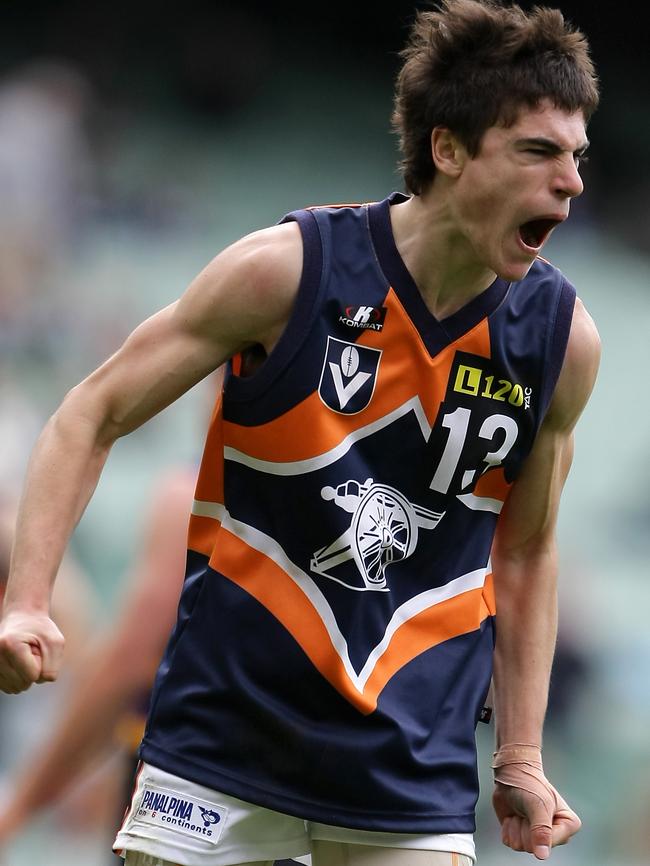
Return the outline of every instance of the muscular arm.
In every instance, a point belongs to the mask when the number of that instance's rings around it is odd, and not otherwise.
[[[40,436],[31,458],[19,512],[0,635],[0,689],[15,694],[35,682],[55,679],[60,662],[62,637],[48,616],[51,590],[65,547],[94,490],[111,447],[117,439],[142,425],[241,349],[259,343],[269,353],[287,321],[297,289],[302,266],[302,247],[298,226],[291,223],[252,234],[225,250],[196,278],[181,299],[140,324],[118,352],[69,393]]]
[[[500,519],[493,549],[493,566],[497,605],[497,637],[494,672],[494,690],[497,725],[497,747],[517,743],[541,747],[549,681],[557,630],[557,553],[555,531],[561,492],[571,464],[573,452],[573,429],[592,390],[599,361],[599,341],[595,326],[581,304],[577,302],[565,360],[552,402],[533,449],[507,501]],[[513,794],[497,786],[495,804],[500,820],[505,814],[501,800]],[[512,846],[519,850],[532,850],[529,839],[516,837]],[[552,840],[557,844],[565,840],[561,827]]]

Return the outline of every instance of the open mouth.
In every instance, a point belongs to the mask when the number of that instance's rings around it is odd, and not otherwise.
[[[530,249],[537,250],[541,248],[554,228],[562,221],[556,218],[539,218],[523,223],[519,228],[519,236],[524,245]]]

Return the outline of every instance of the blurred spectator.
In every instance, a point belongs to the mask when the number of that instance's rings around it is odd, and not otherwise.
[[[12,493],[16,495],[20,489],[30,452],[37,437],[43,422],[41,415],[22,389],[8,377],[0,366],[0,489],[6,498]]]
[[[121,750],[123,782],[110,792],[118,798],[107,811],[109,826],[104,828],[108,847],[130,797],[136,752],[142,735],[150,685],[175,617],[184,570],[187,524],[194,488],[194,473],[183,469],[170,472],[153,491],[140,550],[128,582],[127,594],[118,619],[78,655],[78,662],[65,691],[65,703],[46,740],[15,765],[10,794],[0,808],[0,843],[4,844],[34,818],[40,810],[58,803],[63,794],[80,787],[101,761]],[[82,810],[67,809],[69,815],[86,814],[85,806]]]
[[[588,650],[582,647],[574,635],[568,634],[566,630],[561,629],[558,634],[558,639],[552,668],[547,711],[546,728],[553,734],[567,739],[570,735],[572,726],[571,724],[582,697],[592,686],[591,677],[593,664]]]
[[[36,693],[8,697],[2,694],[0,701],[0,773],[30,762],[36,744],[43,741],[50,731],[52,720],[63,698],[67,680],[74,680],[79,672],[79,666],[93,628],[96,599],[87,577],[69,554],[64,561],[53,596],[53,615],[60,627],[66,631],[66,654],[68,671],[58,684],[49,686]],[[12,495],[4,495],[0,492],[0,602],[3,596],[13,535],[17,503]]]
[[[24,326],[29,327],[28,316],[38,311],[39,299],[45,292],[51,272],[74,241],[91,185],[92,161],[84,123],[91,101],[91,90],[82,73],[69,64],[42,60],[29,63],[15,70],[0,83],[0,345]]]
[[[85,792],[84,802],[92,802],[85,789],[85,782],[100,760],[106,761],[117,750],[121,751],[122,784],[111,789],[118,800],[107,811],[109,826],[104,828],[107,837],[114,832],[130,799],[137,758],[136,754],[143,732],[150,686],[174,620],[184,572],[187,524],[194,491],[195,477],[188,467],[169,471],[153,492],[138,557],[128,581],[128,590],[118,618],[80,659],[74,679],[67,690],[65,706],[46,741],[15,768],[10,792],[0,808],[0,845],[4,846],[44,809],[59,804],[66,793],[73,804],[78,798],[74,790]],[[66,813],[87,815],[87,809],[69,808]],[[7,559],[0,546],[0,568]]]

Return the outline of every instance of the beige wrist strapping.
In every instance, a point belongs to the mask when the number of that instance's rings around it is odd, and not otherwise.
[[[493,755],[492,768],[496,770],[501,767],[513,763],[518,764],[522,763],[542,769],[541,747],[532,744],[518,743],[512,743],[501,746]]]
[[[543,770],[540,747],[532,744],[514,743],[502,746],[494,753],[492,765],[495,782],[508,786],[524,790],[537,797],[547,807],[551,819],[560,810],[569,809],[568,805],[546,778]]]

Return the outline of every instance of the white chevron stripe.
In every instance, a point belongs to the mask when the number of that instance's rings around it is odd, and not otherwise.
[[[224,504],[199,500],[194,500],[191,513],[196,516],[207,517],[222,521],[225,514],[227,513]]]
[[[490,571],[490,560],[485,567],[472,571],[455,579],[444,585],[424,592],[410,599],[396,609],[386,629],[383,639],[371,652],[359,676],[360,684],[363,688],[380,658],[387,649],[393,636],[400,626],[421,612],[440,603],[470,590],[481,588],[484,584],[487,575]]]
[[[235,535],[249,546],[266,556],[278,565],[294,582],[309,600],[323,622],[335,649],[340,658],[349,677],[359,691],[358,678],[350,661],[347,643],[338,626],[333,611],[322,593],[312,579],[289,559],[282,547],[271,537],[251,526],[232,518],[224,507],[216,503],[201,503],[205,512],[213,505],[222,513],[221,521],[223,528]]]
[[[378,661],[388,648],[393,636],[400,626],[421,612],[440,603],[470,590],[480,588],[490,570],[490,561],[484,567],[460,576],[441,587],[430,589],[408,600],[395,611],[379,644],[373,649],[359,674],[354,670],[349,656],[348,645],[338,626],[335,616],[325,597],[312,578],[290,560],[283,549],[273,538],[249,525],[232,518],[223,504],[197,500],[193,506],[192,513],[198,516],[212,517],[221,521],[223,527],[254,549],[271,559],[292,579],[312,604],[323,622],[335,649],[354,687],[361,694]]]
[[[269,474],[284,476],[298,475],[314,471],[334,463],[350,450],[354,444],[391,424],[397,419],[413,411],[421,429],[424,440],[427,442],[432,431],[420,400],[417,394],[385,416],[349,434],[332,449],[314,457],[297,461],[287,462],[269,461],[253,457],[229,446],[224,447],[224,458]]]
[[[471,493],[460,495],[456,497],[471,510],[479,510],[492,512],[496,514],[500,514],[504,503],[500,500],[488,497],[483,497],[477,496]]]

